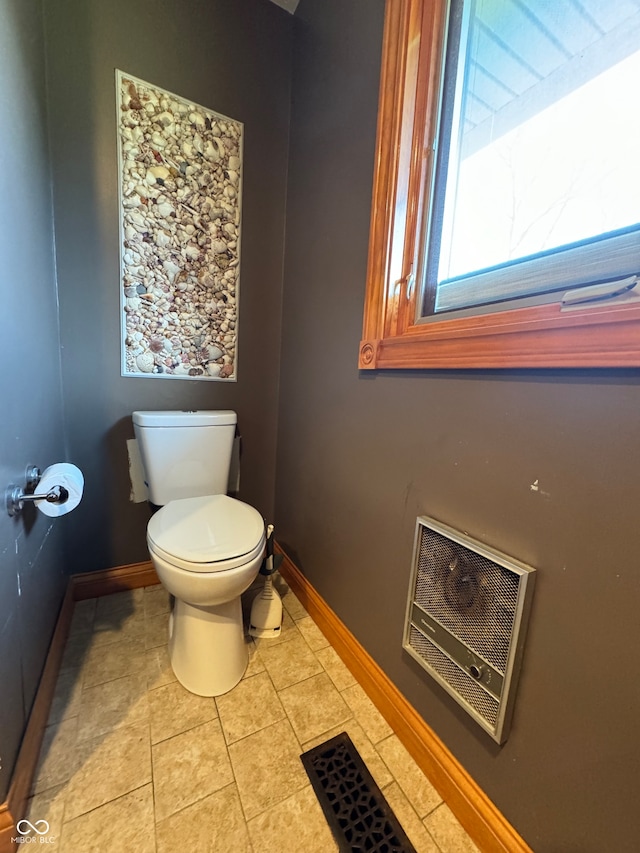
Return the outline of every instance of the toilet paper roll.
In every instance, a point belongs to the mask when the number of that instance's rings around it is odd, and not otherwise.
[[[46,494],[56,486],[61,486],[68,491],[68,499],[62,503],[52,503],[45,500],[36,501],[36,507],[44,514],[51,517],[55,517],[67,514],[77,507],[82,497],[84,484],[84,476],[78,467],[70,463],[57,463],[45,469],[36,489],[36,494]]]

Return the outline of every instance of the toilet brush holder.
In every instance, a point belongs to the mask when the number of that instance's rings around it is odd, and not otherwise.
[[[274,638],[279,636],[281,632],[283,611],[281,598],[273,584],[273,575],[283,560],[282,555],[277,555],[274,559],[273,550],[273,526],[269,525],[267,532],[266,555],[259,573],[265,576],[263,588],[254,599],[251,607],[249,633],[252,637],[261,638]]]

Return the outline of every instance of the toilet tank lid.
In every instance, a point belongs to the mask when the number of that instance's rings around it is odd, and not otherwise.
[[[233,425],[237,423],[237,413],[230,410],[207,410],[181,411],[163,410],[161,411],[136,411],[132,413],[133,424],[144,427],[173,427],[214,426]]]

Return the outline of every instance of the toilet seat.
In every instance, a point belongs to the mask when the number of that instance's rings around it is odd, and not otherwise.
[[[149,549],[174,566],[193,572],[216,572],[234,568],[249,562],[259,555],[264,547],[264,520],[258,511],[249,505],[226,495],[212,495],[171,501],[152,516],[147,527],[147,540]]]

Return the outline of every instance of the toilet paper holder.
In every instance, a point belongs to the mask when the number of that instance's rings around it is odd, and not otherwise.
[[[62,504],[69,498],[69,492],[65,487],[60,485],[55,486],[46,493],[36,495],[35,490],[41,478],[41,470],[36,466],[27,466],[25,473],[25,484],[24,488],[10,483],[5,492],[5,505],[9,516],[14,517],[22,511],[25,502],[34,502],[43,500],[52,503]]]

